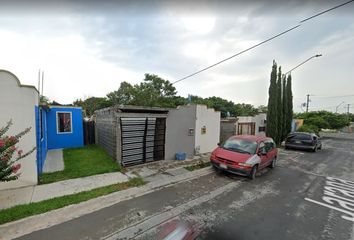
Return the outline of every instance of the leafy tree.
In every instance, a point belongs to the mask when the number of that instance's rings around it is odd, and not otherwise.
[[[176,95],[176,93],[177,93],[175,88],[171,82],[167,80],[165,80],[156,75],[152,74],[145,74],[144,83],[142,83],[150,86],[151,85],[153,89],[157,92],[159,97],[172,97]]]
[[[257,108],[250,104],[240,103],[236,104],[235,103],[234,112],[234,116],[253,116],[259,113]]]
[[[40,104],[49,104],[50,101],[49,98],[43,95],[40,95]]]
[[[106,98],[98,97],[91,97],[84,100],[78,99],[75,101],[73,103],[74,106],[79,106],[83,108],[84,112],[86,117],[89,117],[93,115],[94,111],[107,107],[110,105],[107,99]]]
[[[257,112],[260,113],[267,113],[268,110],[267,106],[263,105],[261,105],[257,107]]]
[[[18,179],[19,175],[18,171],[21,167],[21,164],[17,163],[20,159],[25,158],[35,150],[35,147],[31,150],[24,154],[22,150],[19,150],[16,146],[22,136],[29,132],[31,128],[27,128],[23,131],[14,136],[5,136],[6,133],[12,125],[12,121],[10,120],[5,127],[0,128],[0,182],[5,182],[14,180]]]
[[[269,92],[268,104],[267,108],[268,108],[267,116],[267,120],[266,135],[273,138],[276,141],[278,138],[278,113],[277,92],[277,65],[275,61],[274,59],[271,73],[270,78],[270,84],[268,94]]]
[[[108,104],[112,106],[115,105],[127,105],[131,104],[131,100],[132,102],[135,96],[136,92],[136,88],[129,83],[124,81],[125,82],[121,82],[119,89],[116,91],[115,91],[108,93],[106,97],[107,97]]]
[[[301,126],[300,126],[298,130],[296,131],[301,132],[305,132],[314,133],[318,135],[319,133],[319,128],[317,126],[309,124],[305,124]]]
[[[348,125],[349,123],[347,116],[347,114],[336,114],[331,112],[325,111],[311,111],[313,112],[303,113],[299,113],[295,115],[295,117],[300,119],[304,119],[304,124],[307,124],[315,126],[320,129],[323,128],[336,129],[340,129]]]

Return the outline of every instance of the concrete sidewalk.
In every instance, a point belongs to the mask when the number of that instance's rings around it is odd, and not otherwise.
[[[172,176],[181,175],[190,172],[183,167],[199,163],[201,161],[209,161],[209,155],[205,154],[191,159],[181,161],[175,160],[165,160],[129,167],[127,169],[127,173],[116,172],[96,175],[56,182],[49,184],[38,185],[0,191],[0,209],[10,208],[17,205],[43,201],[44,200],[91,190],[97,188],[123,182],[129,181],[129,179],[136,177],[142,177],[145,181],[150,182],[158,180],[166,180]]]
[[[109,173],[96,175],[92,176],[61,181],[49,184],[38,185],[20,188],[5,190],[0,191],[0,209],[7,208],[22,204],[27,204],[33,202],[39,202],[48,199],[66,195],[74,194],[79,192],[86,191],[105,186],[118,183],[125,182],[129,180],[128,176],[120,172],[116,172],[114,173]]]
[[[44,164],[43,172],[46,173],[61,171],[65,170],[64,169],[63,150],[64,149],[51,149],[53,150],[48,150],[46,160]]]

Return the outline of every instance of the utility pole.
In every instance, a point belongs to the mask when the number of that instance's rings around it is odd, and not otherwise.
[[[306,114],[308,111],[309,104],[310,98],[309,100],[310,94],[307,94],[307,98],[306,109]]]
[[[349,115],[350,111],[349,113],[350,108],[350,104],[347,104],[347,113],[349,117]]]

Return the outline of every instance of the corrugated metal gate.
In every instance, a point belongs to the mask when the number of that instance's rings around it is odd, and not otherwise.
[[[120,118],[121,132],[121,148],[122,164],[123,166],[136,164],[158,160],[162,160],[164,158],[165,144],[165,134],[166,122],[164,118],[124,118]]]

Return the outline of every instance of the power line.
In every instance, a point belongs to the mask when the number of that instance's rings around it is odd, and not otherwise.
[[[354,97],[354,94],[350,94],[352,95],[345,95],[331,96],[321,96],[311,95],[312,97],[319,98],[333,98],[348,97]]]
[[[209,69],[218,65],[224,62],[233,58],[246,52],[263,44],[281,36],[301,26],[302,25],[296,25],[296,26],[286,30],[270,38],[250,47],[235,54],[214,64],[213,64],[187,76],[180,79],[172,83],[173,84],[177,83],[191,77]]]
[[[296,29],[301,26],[301,23],[305,22],[318,16],[350,3],[354,1],[354,0],[352,0],[345,3],[336,6],[321,12],[305,19],[300,21],[300,24],[299,24],[280,33],[261,42],[235,54],[218,62],[208,66],[200,70],[186,76],[176,81],[172,82],[172,84],[178,83],[179,82],[196,75],[209,69],[229,60],[244,53],[253,49],[272,40],[281,36],[287,33]]]
[[[328,12],[340,7],[341,7],[350,3],[354,1],[354,0],[353,0],[346,2],[342,4],[336,6],[321,12],[305,19],[299,22],[301,23],[305,22],[316,17]]]

